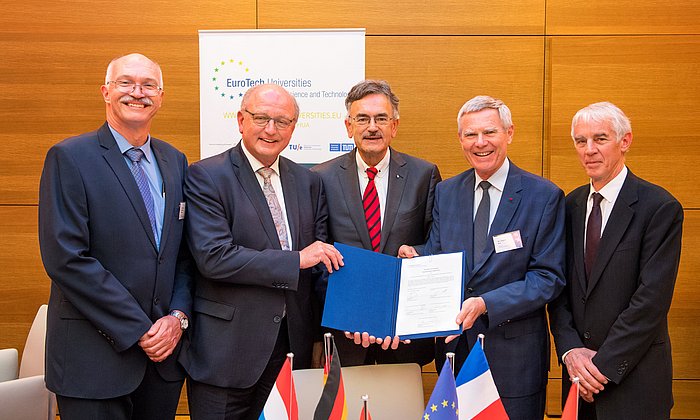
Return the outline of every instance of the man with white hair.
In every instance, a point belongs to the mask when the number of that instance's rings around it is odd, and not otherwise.
[[[543,419],[550,349],[545,306],[560,293],[564,286],[564,196],[562,191],[549,181],[520,169],[507,158],[507,146],[512,142],[514,131],[510,110],[502,101],[486,96],[477,96],[465,103],[458,113],[458,137],[466,158],[473,168],[438,184],[436,190],[431,231],[427,244],[417,247],[401,246],[399,257],[466,251],[466,264],[464,284],[464,301],[455,321],[465,331],[460,335],[436,340],[444,346],[436,354],[436,359],[444,359],[445,350],[455,352],[455,372],[459,371],[472,347],[479,344],[478,334],[485,334],[484,350],[503,405],[510,419]]]
[[[551,327],[558,355],[563,363],[563,395],[567,395],[571,384],[570,378],[579,377],[581,401],[579,419],[618,419],[625,418],[668,419],[673,402],[671,348],[667,321],[680,259],[683,210],[679,202],[664,189],[635,176],[625,165],[625,155],[631,145],[633,136],[629,119],[619,108],[608,102],[599,102],[580,109],[573,118],[571,132],[575,149],[590,182],[571,192],[566,199],[567,284],[564,292],[549,307]]]
[[[174,419],[185,373],[177,362],[178,345],[191,313],[191,277],[186,249],[181,247],[184,224],[183,186],[187,163],[185,156],[169,144],[150,135],[150,126],[163,101],[163,80],[160,66],[140,53],[115,58],[108,66],[105,83],[100,87],[106,106],[106,122],[98,130],[62,141],[48,150],[41,179],[39,197],[39,237],[42,259],[47,273],[52,280],[47,319],[46,358],[46,385],[56,393],[61,419]]]

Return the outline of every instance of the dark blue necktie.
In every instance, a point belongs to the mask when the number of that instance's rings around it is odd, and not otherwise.
[[[473,238],[473,259],[475,267],[479,263],[488,245],[488,238],[490,211],[490,197],[488,191],[491,185],[488,181],[481,181],[479,185],[482,190],[482,198],[479,205],[474,219]]]
[[[132,163],[130,166],[132,174],[136,182],[144,202],[154,236],[154,237],[158,244],[158,239],[155,215],[154,206],[154,201],[149,188],[148,179],[142,167],[140,162],[144,155],[143,151],[141,149],[133,148],[125,152],[126,156],[130,159]]]

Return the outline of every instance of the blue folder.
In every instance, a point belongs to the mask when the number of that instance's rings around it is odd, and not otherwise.
[[[330,274],[328,284],[322,322],[322,326],[343,331],[360,332],[367,332],[371,335],[382,338],[395,336],[402,259],[395,257],[335,242],[336,247],[344,257],[344,266]],[[462,333],[460,328],[451,330],[400,336],[404,339],[409,339],[449,335]],[[455,309],[455,314],[459,311],[459,307]]]

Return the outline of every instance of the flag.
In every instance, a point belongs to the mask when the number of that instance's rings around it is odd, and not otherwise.
[[[578,378],[574,378],[573,384],[571,385],[568,396],[566,400],[565,406],[562,413],[561,420],[578,420],[578,410],[579,382]]]
[[[277,378],[262,412],[259,417],[259,420],[298,420],[298,407],[292,373],[291,357],[288,356]]]
[[[345,420],[347,417],[347,408],[344,387],[342,377],[341,366],[334,341],[331,336],[331,354],[326,356],[326,362],[324,368],[324,385],[322,393],[314,414],[314,420]]]
[[[421,420],[458,420],[458,404],[457,393],[454,376],[449,361],[445,361],[435,386]]]
[[[457,393],[459,404],[459,419],[495,420],[508,419],[507,415],[497,390],[485,355],[479,342],[477,341],[470,352],[456,379]]]

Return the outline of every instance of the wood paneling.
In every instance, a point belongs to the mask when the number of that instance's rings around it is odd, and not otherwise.
[[[671,419],[697,419],[700,411],[700,381],[673,380],[673,384],[674,406],[671,412]],[[561,415],[561,378],[554,379],[550,378],[547,389],[547,394],[546,415],[557,417]]]
[[[400,98],[400,120],[399,133],[392,143],[398,150],[430,160],[438,164],[444,178],[456,175],[470,167],[462,153],[457,136],[457,114],[464,102],[476,95],[485,94],[502,99],[512,111],[515,130],[513,143],[509,147],[509,155],[518,166],[538,174],[542,174],[542,124],[544,52],[542,39],[530,37],[439,37],[367,37],[366,77],[386,79]]]
[[[696,0],[677,0],[665,2],[630,0],[547,0],[547,35],[577,35],[581,34],[598,35],[635,34],[700,34],[700,3]]]
[[[258,23],[260,29],[297,28],[366,28],[369,35],[421,35],[428,34],[449,35],[474,34],[485,35],[527,35],[542,34],[544,27],[544,3],[540,0],[516,0],[505,2],[446,0],[427,2],[419,0],[407,0],[399,3],[365,0],[351,2],[315,0],[267,0],[258,2]]]
[[[547,137],[551,146],[551,179],[567,192],[588,181],[579,164],[570,135],[571,118],[577,110],[591,103],[605,100],[613,102],[623,110],[632,121],[634,140],[626,162],[637,175],[663,186],[678,198],[685,207],[698,208],[700,203],[697,187],[691,180],[700,177],[698,137],[700,130],[700,86],[696,81],[700,62],[700,36],[646,36],[642,37],[555,37],[549,39],[548,93],[550,114]]]
[[[0,265],[2,272],[0,279],[0,305],[3,315],[0,319],[0,348],[17,348],[21,353],[33,319],[40,305],[48,302],[50,283],[45,273],[41,262],[37,238],[37,206],[0,206]]]

